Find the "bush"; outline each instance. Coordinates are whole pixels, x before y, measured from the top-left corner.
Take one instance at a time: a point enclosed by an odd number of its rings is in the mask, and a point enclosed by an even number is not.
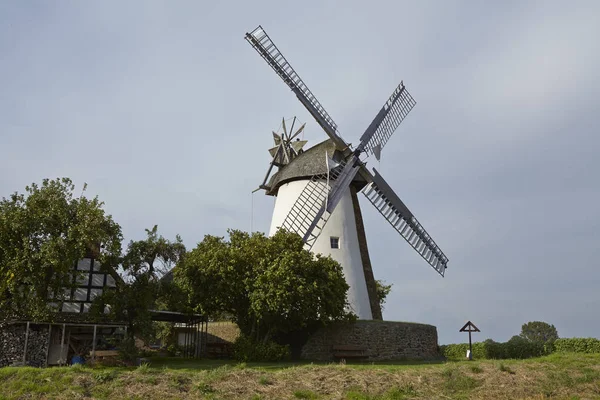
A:
[[[128,363],[132,363],[136,360],[139,355],[139,350],[136,345],[134,339],[130,337],[126,337],[117,343],[117,347],[119,354],[120,359]]]
[[[271,341],[265,343],[256,341],[241,334],[234,343],[233,348],[233,355],[236,360],[245,362],[250,361],[280,361],[290,359],[290,350],[288,345],[281,345]]]
[[[595,338],[562,338],[552,342],[544,343],[531,341],[518,336],[515,336],[507,342],[501,343],[488,339],[486,341],[473,343],[473,359],[522,359],[546,355],[556,352],[591,353],[600,353],[600,340]],[[466,357],[466,352],[469,348],[468,344],[451,344],[440,346],[440,351],[447,359],[454,360],[464,360]]]
[[[473,343],[472,347],[474,359],[522,359],[541,356],[548,353],[546,347],[543,343],[538,343],[519,338],[513,338],[507,342],[501,343],[488,339],[486,341]],[[455,360],[462,360],[466,358],[466,353],[469,347],[468,344],[452,344],[448,345],[440,346],[441,353],[448,359]]]
[[[523,359],[541,356],[547,354],[546,351],[545,344],[541,342],[535,342],[523,338],[515,337],[505,343],[497,343],[499,348],[499,354],[492,354],[491,358],[500,359]]]
[[[554,350],[557,352],[564,352],[587,353],[600,353],[600,340],[593,338],[563,338],[557,339],[554,343]]]
[[[450,344],[440,346],[440,351],[447,359],[456,360],[462,360],[466,359],[466,353],[469,348],[469,344]],[[484,342],[477,342],[472,344],[473,356],[474,359],[488,359],[487,355],[485,351],[485,347]]]

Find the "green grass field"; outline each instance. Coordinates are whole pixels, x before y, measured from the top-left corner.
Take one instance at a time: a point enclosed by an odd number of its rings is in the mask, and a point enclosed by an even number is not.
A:
[[[80,366],[42,369],[28,368],[0,368],[0,399],[70,399],[89,398],[112,399],[177,399],[198,398],[221,399],[472,399],[600,399],[600,354],[554,354],[546,357],[526,360],[485,361],[434,363],[392,363],[358,364],[256,363],[240,364],[224,361],[204,361],[173,359],[152,359],[150,364],[135,368],[84,367]]]

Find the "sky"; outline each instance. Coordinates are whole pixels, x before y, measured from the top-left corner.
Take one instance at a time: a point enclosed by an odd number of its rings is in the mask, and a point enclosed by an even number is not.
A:
[[[225,236],[228,228],[268,232],[275,199],[253,191],[262,181],[270,160],[271,130],[277,130],[283,117],[307,122],[304,138],[313,146],[327,137],[291,92],[242,37],[260,23],[339,126],[343,138],[354,145],[401,79],[418,103],[382,151],[382,161],[370,160],[450,259],[445,279],[440,277],[377,212],[364,197],[360,198],[375,278],[394,284],[383,313],[386,320],[421,322],[437,326],[440,344],[466,341],[466,334],[457,332],[468,319],[482,330],[473,339],[509,340],[526,321],[540,320],[555,324],[561,337],[600,337],[600,264],[598,257],[600,238],[600,145],[598,117],[600,105],[600,1],[515,1],[493,2],[459,1],[308,1],[304,2],[92,1],[0,1],[0,196],[7,196],[45,178],[70,177],[79,189],[87,182],[87,194],[104,200],[105,208],[122,227],[126,241],[141,239],[154,224],[167,239],[179,233],[190,250],[207,234]]]

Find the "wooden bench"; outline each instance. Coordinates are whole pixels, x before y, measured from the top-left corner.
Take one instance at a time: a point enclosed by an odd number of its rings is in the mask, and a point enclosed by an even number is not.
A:
[[[351,345],[334,345],[332,348],[333,357],[337,359],[356,359],[369,357],[366,353],[366,349],[364,347]]]
[[[99,360],[110,357],[118,357],[120,353],[116,350],[97,350],[95,351],[90,351],[89,356]]]

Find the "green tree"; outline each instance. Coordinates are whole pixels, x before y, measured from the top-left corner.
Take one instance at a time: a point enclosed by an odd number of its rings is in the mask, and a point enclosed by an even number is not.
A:
[[[392,284],[388,285],[385,284],[384,281],[380,280],[375,280],[377,297],[380,307],[383,312],[384,308],[384,305],[389,294],[391,292]]]
[[[542,343],[551,343],[559,338],[557,331],[554,325],[551,325],[545,322],[537,321],[533,321],[522,325],[521,333],[520,335],[521,337],[530,341]]]
[[[355,317],[346,310],[348,285],[345,281],[341,266],[330,257],[316,256],[303,248],[303,242],[298,235],[281,230],[271,237],[258,233],[249,234],[236,230],[229,230],[229,242],[222,237],[206,236],[175,270],[175,279],[188,295],[189,303],[196,311],[211,315],[228,313],[238,325],[242,333],[253,340],[265,343],[277,335],[317,324],[323,324],[336,320],[350,319]]]
[[[34,183],[24,189],[26,193],[15,193],[0,201],[0,318],[21,318],[46,319],[51,317],[52,309],[49,305],[49,298],[61,301],[64,296],[64,288],[73,282],[73,268],[77,261],[82,258],[92,249],[96,249],[100,245],[98,257],[102,265],[120,254],[122,236],[120,227],[103,209],[103,203],[96,197],[89,199],[84,196],[86,185],[79,197],[74,196],[75,187],[69,178],[51,180],[45,179],[40,186]]]
[[[183,259],[186,250],[181,238],[177,234],[175,241],[170,241],[157,234],[158,228],[155,224],[152,230],[146,229],[147,239],[130,242],[124,255],[120,258],[118,268],[113,268],[114,274],[118,273],[115,290],[107,291],[95,301],[93,312],[100,313],[104,311],[105,305],[109,305],[110,315],[113,319],[128,322],[128,338],[138,337],[149,340],[154,332],[150,310],[167,308],[170,304],[175,303],[178,292],[173,282],[161,279],[175,264]]]

